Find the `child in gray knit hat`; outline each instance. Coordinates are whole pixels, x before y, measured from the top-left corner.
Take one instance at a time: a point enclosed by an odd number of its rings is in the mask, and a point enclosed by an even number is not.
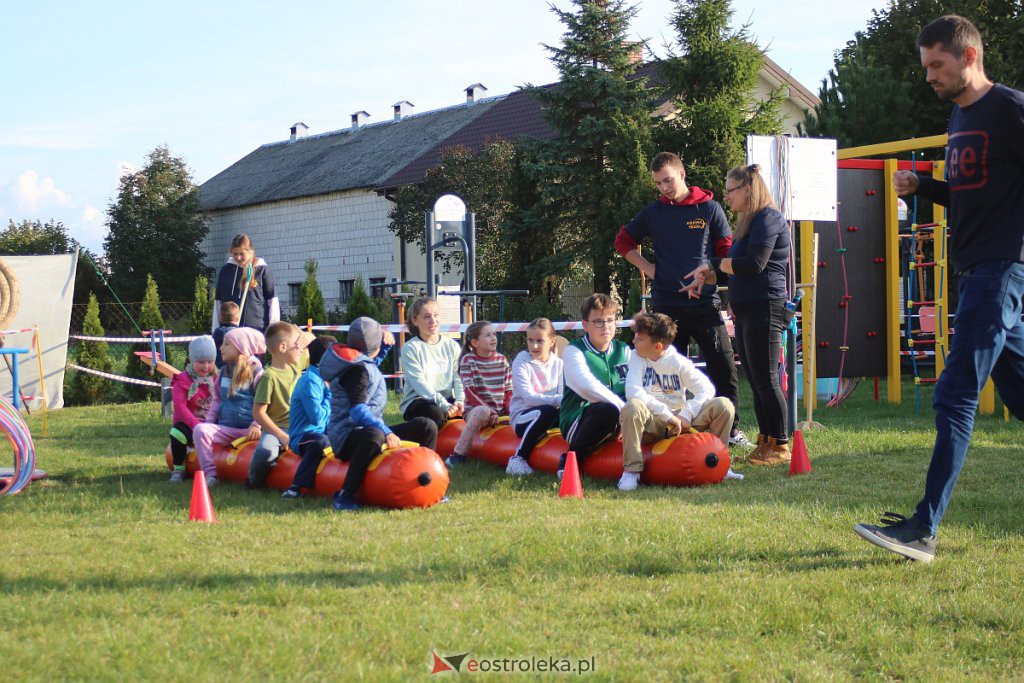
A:
[[[173,425],[170,431],[170,447],[172,454],[174,467],[170,481],[183,481],[186,471],[186,459],[189,447],[194,446],[192,431],[196,425],[204,421],[209,407],[211,403],[217,375],[215,363],[216,347],[212,336],[204,335],[192,340],[189,345],[189,361],[184,371],[178,373],[172,381]]]

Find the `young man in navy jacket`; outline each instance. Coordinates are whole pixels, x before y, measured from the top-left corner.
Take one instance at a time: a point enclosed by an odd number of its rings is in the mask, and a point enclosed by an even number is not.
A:
[[[687,187],[685,168],[677,154],[662,151],[654,157],[650,166],[653,181],[660,193],[659,199],[642,209],[616,236],[615,247],[619,254],[651,279],[652,303],[654,311],[668,315],[678,327],[674,344],[681,354],[686,355],[691,338],[696,342],[706,363],[706,373],[715,387],[716,395],[729,399],[737,410],[729,444],[752,445],[739,429],[738,392],[738,376],[732,345],[720,313],[721,305],[716,285],[705,285],[698,299],[680,291],[689,283],[683,277],[714,256],[725,257],[732,243],[732,233],[723,210],[710,192],[696,186]],[[637,247],[646,236],[652,239],[657,264],[651,263],[639,253]]]

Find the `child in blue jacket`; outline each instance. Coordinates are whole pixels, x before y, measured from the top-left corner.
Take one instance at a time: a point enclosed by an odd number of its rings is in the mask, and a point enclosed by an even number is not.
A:
[[[385,446],[396,449],[403,438],[432,449],[436,447],[437,425],[427,417],[416,417],[399,425],[389,426],[382,420],[387,403],[387,391],[384,379],[375,360],[381,350],[384,335],[380,325],[369,317],[359,317],[350,324],[347,345],[337,344],[324,354],[320,364],[323,379],[330,383],[332,400],[331,415],[327,430],[332,446],[340,459],[349,463],[342,489],[334,497],[333,508],[340,511],[359,509],[355,499],[370,464]]]
[[[286,499],[300,498],[302,488],[313,488],[316,472],[322,459],[333,452],[326,432],[331,413],[332,392],[321,374],[319,365],[324,355],[336,342],[335,337],[324,335],[318,337],[308,346],[309,366],[298,380],[292,392],[290,407],[289,440],[292,448],[302,459],[295,473],[292,484],[281,496]]]

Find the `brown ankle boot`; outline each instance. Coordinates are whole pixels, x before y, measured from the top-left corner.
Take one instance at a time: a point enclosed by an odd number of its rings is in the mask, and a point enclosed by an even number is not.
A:
[[[789,462],[790,458],[790,448],[788,443],[779,444],[775,438],[766,436],[762,445],[748,460],[749,464],[762,465],[775,465]]]
[[[765,435],[758,433],[757,435],[755,447],[746,457],[747,462],[751,462],[761,454],[765,446]]]

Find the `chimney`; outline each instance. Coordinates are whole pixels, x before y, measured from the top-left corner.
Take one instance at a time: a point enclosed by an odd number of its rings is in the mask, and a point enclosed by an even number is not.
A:
[[[364,120],[370,116],[368,112],[364,111],[358,111],[351,114],[351,128],[355,129],[361,126]]]
[[[393,107],[395,121],[399,121],[404,117],[410,115],[415,105],[408,101],[404,100],[394,104]]]
[[[629,64],[643,64],[643,57],[644,43],[640,41],[623,41],[622,46],[629,52]]]
[[[298,139],[306,136],[309,127],[302,122],[297,122],[290,127],[290,137],[289,142],[294,142]]]
[[[482,83],[476,83],[465,88],[466,98],[466,103],[472,103],[482,96],[488,90]]]

